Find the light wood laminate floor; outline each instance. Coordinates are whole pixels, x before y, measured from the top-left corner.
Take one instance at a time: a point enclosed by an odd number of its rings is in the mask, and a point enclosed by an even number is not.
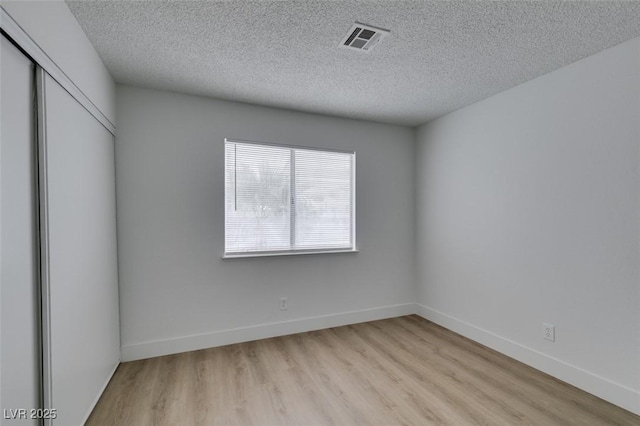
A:
[[[121,364],[89,419],[88,425],[142,426],[147,425],[339,425],[470,425],[474,424],[499,425],[529,424],[536,425],[640,425],[640,417],[414,315],[238,344]]]

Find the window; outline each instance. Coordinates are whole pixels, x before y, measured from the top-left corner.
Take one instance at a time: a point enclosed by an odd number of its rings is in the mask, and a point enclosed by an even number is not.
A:
[[[226,139],[225,144],[225,257],[267,254],[286,254],[347,251],[355,251],[354,201],[355,189],[355,154],[351,152],[328,151],[310,148],[263,144]]]

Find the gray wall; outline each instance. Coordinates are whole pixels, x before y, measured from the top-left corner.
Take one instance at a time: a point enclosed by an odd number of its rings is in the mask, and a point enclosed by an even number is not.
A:
[[[640,46],[640,39],[634,39],[446,116],[418,129],[417,166],[418,292],[423,314],[449,327],[635,411],[640,412],[640,311],[639,236]],[[556,324],[556,343],[543,339],[542,322]]]
[[[117,205],[123,359],[134,359],[283,333],[401,314],[410,312],[415,280],[413,259],[414,211],[414,132],[410,128],[308,114],[123,86],[117,86],[118,136],[116,146]],[[221,260],[224,244],[224,137],[249,140],[350,150],[357,152],[357,243],[360,253]],[[279,297],[288,297],[289,310],[279,311]]]

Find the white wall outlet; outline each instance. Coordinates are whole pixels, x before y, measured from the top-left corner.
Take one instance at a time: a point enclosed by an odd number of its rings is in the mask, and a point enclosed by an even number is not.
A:
[[[553,324],[543,323],[543,338],[551,341],[555,341],[555,327]]]
[[[288,299],[287,297],[283,297],[281,298],[280,299],[280,310],[287,310],[288,308]]]

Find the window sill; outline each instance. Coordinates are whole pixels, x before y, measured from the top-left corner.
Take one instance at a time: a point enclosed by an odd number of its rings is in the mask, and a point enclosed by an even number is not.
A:
[[[266,257],[285,256],[308,255],[326,254],[349,253],[356,253],[360,251],[356,249],[337,249],[331,250],[312,250],[306,251],[302,250],[298,251],[267,252],[249,253],[228,254],[224,254],[221,259],[232,259],[247,258]]]

